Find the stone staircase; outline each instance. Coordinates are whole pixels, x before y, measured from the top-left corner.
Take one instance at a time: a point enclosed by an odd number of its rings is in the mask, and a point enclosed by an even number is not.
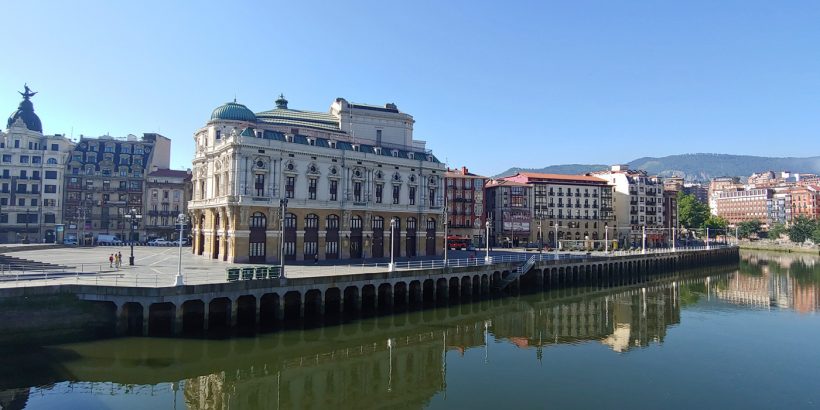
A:
[[[4,271],[14,270],[33,271],[45,271],[64,270],[71,269],[71,267],[55,264],[31,260],[15,257],[3,254],[0,254],[0,269]]]

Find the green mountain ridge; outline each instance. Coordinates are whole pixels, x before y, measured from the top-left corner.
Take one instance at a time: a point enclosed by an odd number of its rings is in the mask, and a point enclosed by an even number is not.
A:
[[[627,163],[631,169],[639,169],[647,171],[650,175],[658,175],[663,177],[680,176],[689,181],[708,181],[713,178],[723,176],[747,177],[755,172],[774,171],[787,171],[805,173],[820,173],[820,156],[800,158],[794,157],[766,157],[742,155],[703,153],[695,153],[657,157],[645,157],[636,159]],[[591,164],[567,164],[565,165],[553,165],[542,168],[529,169],[513,167],[495,176],[496,177],[509,176],[521,171],[566,174],[582,174],[588,172],[608,169],[609,165]]]

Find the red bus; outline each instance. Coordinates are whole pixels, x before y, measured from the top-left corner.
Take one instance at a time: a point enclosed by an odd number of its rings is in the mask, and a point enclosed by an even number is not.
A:
[[[467,250],[471,245],[473,241],[469,238],[464,238],[457,236],[448,236],[447,243],[448,249],[455,250]]]

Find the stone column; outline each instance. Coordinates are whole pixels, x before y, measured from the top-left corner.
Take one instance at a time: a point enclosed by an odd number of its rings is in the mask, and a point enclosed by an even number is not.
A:
[[[228,324],[230,328],[234,328],[236,326],[238,313],[238,298],[236,299],[230,299],[230,310]]]
[[[150,308],[150,304],[146,305],[143,305],[143,326],[142,335],[144,336],[148,336],[149,332],[149,328]]]
[[[125,303],[121,303],[117,305],[116,312],[115,334],[118,336],[125,335],[127,328],[127,320],[125,311],[124,307]]]
[[[182,302],[175,306],[175,314],[174,321],[172,325],[173,327],[172,332],[174,335],[178,335],[182,333],[183,329],[183,325],[184,321],[183,316],[184,311],[183,310],[183,302]]]
[[[211,301],[205,300],[204,299],[203,314],[203,329],[207,331],[209,328],[209,302]]]
[[[278,298],[278,302],[276,308],[276,319],[280,322],[284,320],[285,306],[284,300],[284,296],[280,295]]]

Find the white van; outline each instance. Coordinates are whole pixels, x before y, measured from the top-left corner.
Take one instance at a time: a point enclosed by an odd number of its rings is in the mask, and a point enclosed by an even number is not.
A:
[[[116,235],[104,234],[99,234],[97,238],[97,245],[122,245],[122,240]]]

